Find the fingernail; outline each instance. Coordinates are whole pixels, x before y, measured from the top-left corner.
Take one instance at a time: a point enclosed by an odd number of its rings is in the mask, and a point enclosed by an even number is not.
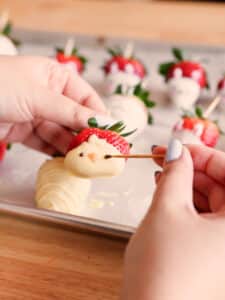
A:
[[[158,148],[158,145],[152,145],[151,149],[152,153],[157,146]]]
[[[182,149],[183,147],[181,142],[177,139],[172,138],[169,143],[166,155],[166,162],[170,162],[179,159],[182,153]]]

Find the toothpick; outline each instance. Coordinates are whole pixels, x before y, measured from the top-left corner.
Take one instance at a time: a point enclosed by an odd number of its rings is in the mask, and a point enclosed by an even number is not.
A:
[[[0,18],[0,30],[1,30],[5,27],[9,20],[9,14],[8,10],[5,10],[1,13]]]
[[[134,48],[134,44],[131,42],[127,44],[125,48],[124,53],[123,53],[125,58],[130,58],[132,56]]]
[[[71,56],[75,43],[75,40],[73,38],[69,38],[65,46],[64,51],[64,55],[67,56]]]
[[[122,158],[127,159],[134,158],[143,159],[145,158],[158,159],[160,158],[161,159],[165,157],[165,155],[159,154],[137,154],[121,155],[123,154],[119,155],[112,155],[108,154],[110,155],[105,155],[105,159],[116,158]]]
[[[209,116],[215,109],[220,102],[221,100],[221,96],[217,95],[219,96],[216,96],[215,98],[210,104],[206,110],[203,115],[203,117],[207,119]]]

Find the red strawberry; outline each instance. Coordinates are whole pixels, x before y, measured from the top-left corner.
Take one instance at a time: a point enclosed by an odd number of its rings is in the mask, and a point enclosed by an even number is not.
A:
[[[112,72],[116,69],[124,72],[136,74],[141,79],[143,79],[146,75],[147,74],[146,69],[141,61],[133,57],[124,57],[121,50],[115,51],[109,48],[108,52],[112,55],[111,59],[107,61],[103,67],[105,74],[108,74]]]
[[[91,118],[90,120],[89,118],[89,125],[93,127],[91,127],[84,129],[74,136],[68,148],[68,151],[72,150],[80,145],[84,142],[88,141],[89,137],[95,134],[98,138],[106,140],[108,143],[112,145],[119,150],[121,154],[129,154],[130,148],[130,144],[126,141],[124,137],[129,135],[133,133],[135,131],[123,134],[119,134],[124,130],[125,127],[122,122],[119,122],[109,127],[106,126],[101,128],[97,128],[97,122],[95,118]]]
[[[218,83],[217,88],[218,90],[222,90],[225,86],[225,77],[221,79]]]
[[[183,77],[187,77],[192,79],[197,82],[200,86],[202,88],[204,88],[207,84],[207,80],[205,71],[201,65],[197,63],[189,61],[182,61],[173,65],[169,70],[166,76],[166,78],[167,80],[171,78],[173,78],[177,76]]]
[[[78,54],[78,51],[75,47],[73,50],[70,56],[66,56],[63,49],[59,49],[58,47],[56,57],[57,61],[63,64],[74,64],[75,67],[78,72],[78,73],[82,73],[84,71],[87,60],[86,58]]]
[[[210,147],[214,147],[217,143],[220,135],[220,130],[217,124],[214,122],[210,120],[206,119],[203,118],[199,108],[196,108],[196,110],[197,116],[189,116],[185,115],[182,120],[182,121],[177,123],[174,128],[174,132],[175,131],[189,130],[201,140],[203,144]],[[199,117],[199,113],[200,111],[200,115]]]
[[[7,148],[7,144],[4,142],[0,141],[0,161],[2,161],[5,155]]]
[[[173,47],[172,52],[175,58],[175,61],[168,62],[166,63],[160,64],[159,69],[159,73],[164,76],[167,81],[171,78],[180,77],[186,77],[191,78],[198,83],[201,88],[208,88],[209,86],[208,84],[206,71],[204,69],[199,63],[187,60],[184,60],[183,55],[180,49],[174,48]]]

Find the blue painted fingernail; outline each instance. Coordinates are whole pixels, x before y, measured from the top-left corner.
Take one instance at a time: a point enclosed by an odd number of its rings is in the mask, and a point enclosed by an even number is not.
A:
[[[172,138],[169,143],[166,155],[166,162],[170,162],[179,159],[182,153],[182,151],[183,147],[181,142],[177,139]]]

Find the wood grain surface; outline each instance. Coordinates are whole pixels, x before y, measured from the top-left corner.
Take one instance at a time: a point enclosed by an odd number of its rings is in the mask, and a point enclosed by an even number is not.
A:
[[[34,300],[66,299],[70,300],[75,299],[106,299],[104,300],[118,299],[119,290],[121,278],[122,261],[125,243],[118,240],[111,240],[107,238],[73,232],[58,228],[52,228],[48,226],[11,218],[2,214],[0,217],[0,299],[3,300],[25,299]]]
[[[5,9],[9,9],[15,25],[26,28],[57,31],[66,31],[90,34],[137,37],[155,40],[173,41],[195,43],[225,44],[225,4],[221,3],[206,3],[174,1],[163,2],[153,1],[114,1],[58,0],[0,0],[0,8]]]
[[[17,219],[1,213],[0,218],[0,300],[40,300],[63,299],[107,300],[118,299],[122,270],[122,259],[125,247],[125,242],[61,229]],[[64,31],[113,36],[122,36],[137,37],[156,40],[202,43],[225,45],[225,4],[154,2],[122,1],[83,1],[61,0],[0,0],[0,9],[9,9],[13,20],[16,26],[25,28],[58,31]]]

